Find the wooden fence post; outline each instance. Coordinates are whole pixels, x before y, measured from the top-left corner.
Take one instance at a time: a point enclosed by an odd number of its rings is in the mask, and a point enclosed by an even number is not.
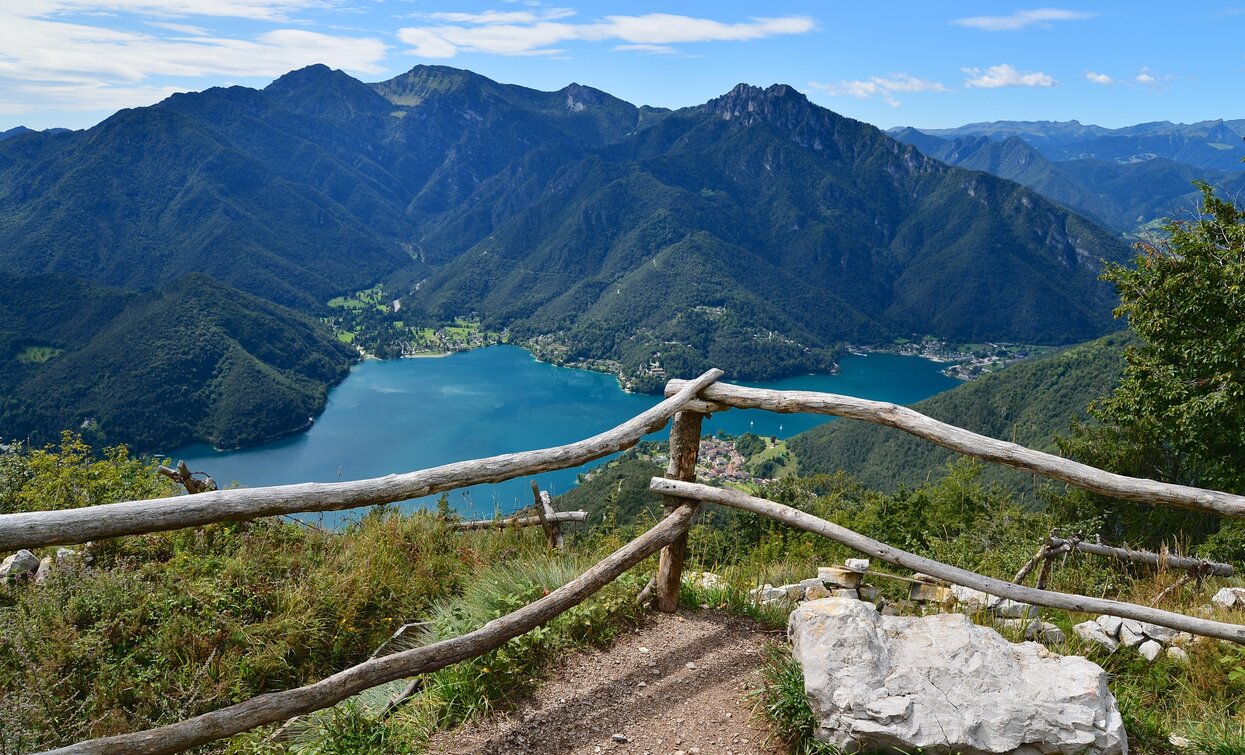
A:
[[[667,478],[695,482],[695,471],[700,442],[703,414],[689,411],[681,411],[675,415],[670,434],[669,462],[666,474]],[[687,549],[688,535],[686,530],[677,539],[661,550],[656,585],[658,593],[657,606],[660,611],[669,613],[677,610],[679,597],[682,571]],[[697,503],[692,500],[670,496],[663,496],[663,508],[667,517],[683,505]]]

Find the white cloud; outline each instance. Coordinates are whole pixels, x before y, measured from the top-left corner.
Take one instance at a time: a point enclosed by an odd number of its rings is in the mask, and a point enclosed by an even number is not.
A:
[[[878,96],[893,107],[897,107],[902,103],[894,96],[894,92],[947,92],[951,91],[941,83],[917,78],[905,73],[899,73],[884,77],[874,76],[866,80],[842,81],[835,83],[825,83],[809,82],[810,87],[834,96],[848,96],[860,99],[870,99]]]
[[[1048,29],[1055,21],[1082,20],[1095,17],[1097,13],[1050,8],[1042,8],[1031,10],[1019,10],[1007,16],[984,16],[970,17],[953,20],[952,24],[987,31],[1017,31],[1035,25]]]
[[[547,15],[500,12],[480,14],[434,13],[429,16],[437,20],[460,19],[457,23],[399,28],[398,37],[412,48],[410,52],[421,57],[450,58],[462,51],[503,55],[551,55],[564,52],[555,45],[575,41],[619,41],[614,49],[650,52],[673,52],[673,44],[718,41],[742,41],[782,35],[807,33],[815,28],[814,22],[806,17],[754,18],[747,22],[727,23],[710,19],[660,13],[635,16],[615,15],[593,22],[566,22]],[[508,19],[524,16],[522,21]]]
[[[568,8],[551,8],[539,13],[528,11],[485,11],[481,13],[446,12],[437,12],[417,15],[437,21],[452,24],[520,24],[533,23],[545,20],[554,20],[569,17],[575,15],[575,10]]]
[[[27,17],[46,17],[67,13],[140,14],[169,17],[193,16],[243,18],[261,20],[282,20],[295,10],[332,5],[334,0],[6,0],[3,13]]]
[[[241,78],[274,77],[292,69],[319,62],[357,73],[378,73],[387,49],[381,39],[335,36],[302,29],[275,29],[245,39],[194,33],[200,28],[171,29],[168,35],[18,16],[0,11],[0,90],[5,92],[3,109],[10,114],[43,110],[97,110],[152,104],[179,88],[150,82],[153,77],[187,77],[224,76]]]
[[[1008,64],[989,66],[985,69],[973,68],[963,68],[963,72],[970,77],[965,82],[965,86],[971,88],[1032,87],[1053,87],[1057,85],[1057,81],[1048,74],[1041,72],[1020,72]]]
[[[1165,89],[1168,82],[1170,82],[1174,77],[1170,75],[1163,75],[1157,74],[1148,67],[1142,67],[1137,75],[1133,77],[1133,82],[1143,87],[1156,91],[1161,91]]]
[[[1086,71],[1085,74],[1086,79],[1094,83],[1102,85],[1110,85],[1115,83],[1111,76],[1104,74],[1091,71]]]

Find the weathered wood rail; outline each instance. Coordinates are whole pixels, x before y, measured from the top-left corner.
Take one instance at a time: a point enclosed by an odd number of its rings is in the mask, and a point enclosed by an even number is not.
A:
[[[714,412],[729,408],[763,409],[780,413],[814,413],[856,419],[895,428],[959,453],[1064,482],[1096,493],[1145,503],[1167,505],[1237,517],[1245,517],[1245,496],[1130,477],[1108,472],[1064,458],[974,433],[934,419],[903,406],[834,394],[799,391],[781,391],[716,383],[699,393],[704,402],[690,405],[688,410]],[[687,384],[684,380],[671,380],[665,391],[677,395]]]
[[[722,371],[712,370],[692,381],[670,381],[666,401],[605,433],[569,445],[457,463],[409,473],[352,482],[204,492],[185,497],[104,505],[64,511],[0,515],[0,552],[283,514],[335,510],[406,500],[468,486],[574,466],[630,447],[674,417],[666,478],[653,478],[650,488],[663,495],[666,516],[657,525],[551,594],[462,636],[369,660],[307,686],[265,695],[156,729],[87,741],[52,751],[58,753],[172,753],[322,709],[376,685],[424,674],[486,652],[556,617],[659,550],[661,554],[654,585],[660,610],[676,609],[689,527],[697,511],[706,503],[746,510],[824,536],[889,563],[998,596],[1030,604],[1086,613],[1104,613],[1245,644],[1245,625],[1214,621],[1113,600],[1054,592],[992,578],[901,550],[793,508],[738,492],[695,483],[702,415],[734,407],[836,415],[894,427],[963,454],[1028,471],[1113,497],[1245,517],[1245,497],[1118,475],[954,427],[900,406],[832,394],[773,391],[715,383]],[[582,512],[555,512],[537,487],[534,496],[535,516],[512,518],[508,526],[543,526],[552,548],[560,540],[559,522],[577,520]],[[461,523],[460,529],[499,525],[499,520]]]
[[[1142,621],[1177,630],[1245,644],[1245,625],[1218,622],[1124,602],[1050,591],[1025,586],[975,573],[896,548],[792,507],[747,495],[738,491],[662,478],[652,478],[650,489],[660,494],[722,505],[754,513],[825,537],[891,564],[1000,597],[1034,605],[1092,614],[1106,614]]]

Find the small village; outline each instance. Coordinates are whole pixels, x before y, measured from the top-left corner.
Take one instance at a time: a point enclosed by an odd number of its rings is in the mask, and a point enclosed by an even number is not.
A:
[[[1003,342],[992,342],[972,344],[955,344],[942,340],[927,337],[923,339],[898,343],[891,346],[849,347],[849,351],[856,354],[887,353],[909,356],[916,356],[948,364],[941,371],[948,376],[967,381],[998,370],[1020,361],[1052,351],[1053,347],[1027,345]]]

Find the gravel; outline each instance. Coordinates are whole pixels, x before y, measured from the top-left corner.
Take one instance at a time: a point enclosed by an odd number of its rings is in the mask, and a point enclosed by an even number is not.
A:
[[[764,643],[783,636],[746,620],[710,611],[689,611],[674,615],[652,615],[637,629],[620,637],[608,648],[583,651],[567,657],[542,686],[507,715],[467,725],[434,738],[427,752],[449,755],[486,754],[493,755],[631,753],[638,755],[776,755],[787,751],[771,734],[760,716],[753,714],[754,700],[749,696],[760,687]]]

